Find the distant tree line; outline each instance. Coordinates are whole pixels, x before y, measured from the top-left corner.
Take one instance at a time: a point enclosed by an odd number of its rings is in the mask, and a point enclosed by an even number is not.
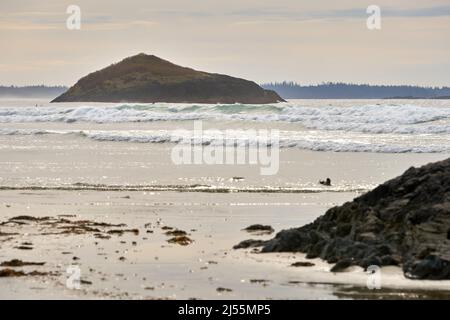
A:
[[[0,86],[0,97],[15,97],[30,98],[51,97],[55,97],[65,92],[68,88],[64,86],[54,86],[36,85],[31,86]]]
[[[450,98],[450,87],[425,87],[406,85],[376,85],[362,84],[332,83],[332,82],[315,85],[310,85],[304,86],[294,82],[282,82],[280,83],[270,83],[261,85],[263,88],[276,91],[282,98],[289,99],[375,99],[398,98],[418,99],[419,98]]]
[[[376,99],[399,98],[409,99],[430,98],[443,98],[450,99],[450,87],[426,87],[406,85],[376,85],[362,84],[332,83],[332,82],[313,85],[303,85],[293,82],[276,82],[261,85],[263,88],[276,91],[282,98],[289,99]],[[25,98],[56,97],[68,90],[67,86],[55,86],[33,85],[31,86],[0,86],[0,97],[20,97]]]

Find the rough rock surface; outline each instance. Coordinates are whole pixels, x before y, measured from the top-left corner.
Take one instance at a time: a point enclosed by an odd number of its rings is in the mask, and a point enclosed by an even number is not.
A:
[[[276,92],[262,88],[254,82],[225,75],[203,72],[180,66],[152,55],[138,54],[101,70],[92,73],[82,78],[66,92],[51,102],[135,102],[152,103],[157,102],[180,103],[239,103],[258,104],[275,103],[283,100]]]
[[[351,265],[356,265],[366,268],[371,265],[401,265],[406,277],[414,279],[450,279],[450,158],[443,161],[426,165],[420,168],[410,168],[402,175],[379,186],[373,190],[341,206],[332,208],[312,223],[299,228],[280,231],[273,239],[264,242],[247,240],[234,248],[262,247],[261,252],[305,252],[308,258],[321,258],[334,265],[332,272],[340,271]]]

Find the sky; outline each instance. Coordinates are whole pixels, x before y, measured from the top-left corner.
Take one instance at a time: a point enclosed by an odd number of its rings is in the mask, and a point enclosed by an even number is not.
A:
[[[204,71],[227,74],[261,83],[281,81],[293,81],[303,84],[315,84],[325,82],[340,82],[382,84],[404,84],[434,86],[450,86],[450,0],[369,0],[314,0],[130,0],[124,1],[102,0],[0,0],[0,85],[72,85],[82,76],[138,53],[152,54],[180,65]],[[365,11],[369,5],[378,5],[381,10],[381,30],[368,30],[366,23],[369,14]],[[65,24],[70,15],[66,13],[68,5],[77,5],[81,10],[81,30],[69,30]]]

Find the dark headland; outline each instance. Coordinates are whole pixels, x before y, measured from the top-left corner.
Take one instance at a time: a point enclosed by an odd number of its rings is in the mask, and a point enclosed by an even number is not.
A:
[[[31,86],[0,86],[0,98],[35,98],[40,99],[49,98],[53,98],[60,95],[65,92],[68,88],[64,86],[54,86],[36,85]]]
[[[92,73],[82,78],[66,92],[51,102],[137,102],[148,103],[159,102],[182,103],[237,103],[260,104],[273,103],[284,101],[276,92],[262,88],[254,82],[225,75],[203,72],[176,65],[153,55],[138,54],[98,71]]]
[[[261,252],[305,252],[308,258],[321,258],[331,263],[335,264],[331,271],[341,271],[354,264],[365,268],[371,265],[398,265],[402,267],[406,277],[413,279],[428,279],[433,280],[450,279],[450,158],[418,168],[410,168],[402,175],[379,186],[373,190],[341,206],[332,208],[312,223],[302,227],[281,231],[272,239],[267,241],[255,240],[246,240],[237,245],[235,249],[251,247],[262,247]]]

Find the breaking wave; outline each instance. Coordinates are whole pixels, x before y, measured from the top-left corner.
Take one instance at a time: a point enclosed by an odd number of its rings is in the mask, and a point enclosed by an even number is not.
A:
[[[372,188],[332,187],[315,188],[295,187],[273,187],[269,186],[259,187],[250,186],[246,187],[236,187],[218,186],[194,184],[195,185],[112,185],[98,184],[77,183],[61,186],[0,186],[0,190],[38,191],[50,190],[67,191],[127,191],[154,192],[163,191],[186,192],[222,193],[299,193],[346,192],[366,192]]]
[[[437,137],[433,135],[414,136],[410,135],[377,134],[375,140],[373,134],[351,132],[338,135],[332,132],[307,131],[279,131],[279,148],[296,148],[317,151],[352,152],[402,153],[450,153],[450,137]],[[161,130],[47,130],[22,129],[0,129],[0,136],[15,135],[73,135],[97,141],[142,143],[161,143],[184,144],[199,146],[220,146],[247,147],[268,146],[274,144],[270,136],[259,135],[257,130],[230,130],[224,131],[204,130],[201,136],[196,136],[193,131]]]
[[[390,104],[379,104],[347,106],[315,106],[301,105],[289,102],[270,105],[243,105],[239,104],[227,105],[164,104],[128,104],[101,106],[88,106],[66,107],[59,106],[31,107],[0,107],[0,123],[58,122],[70,123],[75,122],[110,123],[135,122],[170,121],[205,120],[226,120],[268,122],[286,122],[297,123],[307,129],[330,131],[356,132],[378,134],[450,134],[450,108],[435,106],[422,106],[411,104],[394,105]]]

